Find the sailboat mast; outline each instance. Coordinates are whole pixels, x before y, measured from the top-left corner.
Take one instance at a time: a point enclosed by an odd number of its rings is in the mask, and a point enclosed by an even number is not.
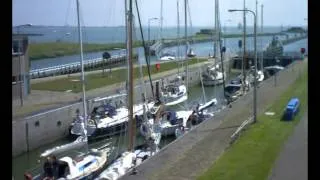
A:
[[[263,70],[263,41],[262,36],[260,40],[261,40],[261,59],[260,64],[262,72]],[[261,4],[261,35],[263,32],[263,4]]]
[[[82,89],[82,93],[83,109],[84,115],[83,113],[84,125],[83,129],[84,131],[84,135],[86,138],[87,134],[86,128],[87,126],[87,112],[86,103],[85,86],[84,71],[83,54],[82,34],[80,21],[79,4],[79,0],[76,1],[77,11],[77,16],[78,30],[78,34],[80,49],[80,56],[81,62],[80,60],[81,66],[81,75]]]
[[[218,27],[218,11],[217,4],[217,0],[215,0],[215,35],[214,46],[214,50],[215,64],[217,63],[216,60],[218,56],[218,38],[219,34]]]
[[[219,36],[218,35],[219,49],[221,62],[222,74],[223,84],[223,88],[224,98],[225,96],[225,78],[224,65],[223,61],[225,57],[225,51],[224,54],[223,54],[222,50],[221,33],[221,26],[220,19],[219,4],[219,0],[216,0],[216,4],[217,16],[217,21]]]
[[[129,103],[128,107],[129,115],[129,146],[128,151],[133,151],[134,142],[135,138],[135,133],[133,113],[133,68],[132,49],[132,33],[133,25],[132,20],[133,22],[132,5],[132,0],[129,0],[128,23],[127,22],[128,27],[128,41],[127,39],[128,54],[127,58],[129,65],[129,86],[128,97]]]
[[[180,73],[179,68],[179,62],[181,54],[180,51],[180,24],[179,9],[179,0],[177,0],[177,38],[178,42],[177,51],[176,55],[177,53],[178,67],[178,74]]]
[[[256,24],[258,28],[258,16],[259,18],[258,13],[258,0],[256,0],[255,12],[256,14]],[[261,35],[260,39],[263,37]],[[258,61],[258,57],[257,56],[257,61]],[[260,61],[258,62],[262,62],[261,61],[261,58]],[[259,63],[260,67],[261,67],[260,63]],[[258,30],[257,33],[258,35]],[[260,42],[261,42],[262,41],[260,41]],[[258,51],[258,50],[257,49],[257,51]]]
[[[246,80],[245,66],[246,58],[246,13],[247,12],[243,11],[243,52],[242,67],[243,82],[242,82],[244,87]],[[246,9],[246,5],[245,0],[243,0],[243,9]],[[243,91],[245,91],[245,88],[243,88]]]
[[[128,58],[128,26],[127,22],[128,24],[127,13],[128,8],[127,5],[127,0],[124,0],[125,8],[125,17],[124,15],[125,19],[125,28],[126,26],[125,31],[126,32],[125,35],[126,41],[125,41],[127,46],[126,47],[125,54],[125,58],[129,59]],[[129,63],[127,60],[126,64],[127,62],[127,76],[126,85],[126,89],[127,95],[128,93],[129,73]],[[128,104],[128,96],[127,97],[127,106]]]
[[[187,2],[188,4],[187,0],[184,0],[184,4],[185,18],[185,46],[186,44],[185,48],[185,52],[186,68],[186,82],[187,94],[188,92],[188,78],[189,80],[188,73],[188,55],[187,57],[188,51],[188,43],[187,28]]]
[[[163,0],[161,0],[160,16],[160,39],[162,43],[163,37],[163,33],[162,35],[163,31]]]

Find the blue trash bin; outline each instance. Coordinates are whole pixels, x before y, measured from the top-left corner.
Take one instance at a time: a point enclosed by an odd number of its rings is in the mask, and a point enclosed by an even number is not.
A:
[[[294,116],[298,113],[300,104],[300,102],[298,98],[292,98],[287,105],[285,112],[284,117],[285,120],[289,120],[289,121],[293,120]]]

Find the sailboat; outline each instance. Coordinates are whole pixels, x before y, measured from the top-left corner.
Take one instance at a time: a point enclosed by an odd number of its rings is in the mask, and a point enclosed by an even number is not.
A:
[[[132,15],[133,17],[132,8],[132,0],[129,0],[129,10],[127,14],[128,18],[126,18],[128,22],[128,31],[127,29],[128,37],[127,45],[128,49],[128,57],[127,55],[129,66],[129,76],[128,105],[129,129],[129,146],[127,151],[123,152],[121,156],[112,163],[99,175],[97,179],[106,179],[113,180],[118,179],[129,171],[144,160],[151,156],[155,153],[152,148],[153,147],[157,147],[159,140],[155,140],[151,138],[149,139],[149,143],[152,144],[151,149],[145,148],[141,148],[134,150],[134,140],[135,136],[133,116],[133,75],[132,40]],[[143,117],[146,118],[145,114],[145,110],[146,106],[143,106]],[[124,5],[127,6],[127,3]]]
[[[61,158],[56,159],[55,153],[59,152],[60,150],[64,150],[68,148],[73,145],[77,144],[80,142],[87,142],[86,120],[87,116],[86,107],[86,98],[85,93],[84,74],[83,54],[82,43],[82,36],[79,15],[79,0],[77,0],[77,10],[78,24],[79,36],[80,52],[82,72],[83,105],[84,113],[82,124],[83,133],[82,137],[77,139],[73,144],[57,147],[43,153],[42,156],[45,159],[41,173],[31,178],[34,179],[39,179],[52,178],[56,179],[60,178],[69,179],[75,179],[92,178],[96,176],[100,172],[107,161],[107,157],[110,150],[110,148],[106,147],[101,148],[103,149],[91,149],[85,153],[81,153],[74,157],[70,156],[65,156]],[[88,144],[85,145],[88,146]]]
[[[196,56],[196,55],[193,50],[190,46],[189,42],[188,44],[187,42],[189,49],[188,50],[187,57],[191,57],[189,58],[194,57]]]
[[[216,99],[213,100],[203,106],[198,105],[198,109],[194,110],[182,110],[178,111],[166,110],[163,109],[161,112],[161,118],[158,119],[158,121],[151,119],[146,123],[141,126],[140,130],[140,134],[145,137],[148,133],[148,128],[156,123],[160,126],[162,136],[174,136],[177,130],[178,129],[182,127],[188,127],[199,122],[200,123],[201,122],[200,118],[202,117],[196,115],[204,109],[209,106],[216,104]],[[171,90],[174,95],[176,90],[177,91],[180,89],[177,86],[178,83],[181,82],[180,76],[178,76],[176,80],[173,82],[176,82],[176,86],[172,85],[173,86],[170,86],[166,85],[165,88],[168,88],[162,90],[162,97],[168,93],[168,89]],[[169,106],[174,103],[169,103],[166,101],[167,95],[166,97],[162,99],[164,103],[165,106]],[[177,0],[177,7],[179,7],[179,3]],[[178,24],[178,33],[179,31],[179,22]],[[184,90],[184,92],[186,92],[186,88],[182,90]],[[187,100],[187,94],[186,97],[184,101]],[[183,102],[178,100],[177,100],[176,102]],[[186,57],[187,55],[187,50],[186,52]],[[179,14],[178,12],[178,16],[179,18]],[[189,46],[187,43],[187,47]],[[171,101],[174,102],[176,101]]]
[[[171,81],[163,86],[162,89],[161,94],[162,98],[162,102],[164,102],[166,106],[169,106],[176,105],[185,101],[188,99],[187,91],[187,87],[186,86],[183,82],[182,77],[178,75],[173,81]]]
[[[203,104],[198,104],[195,110],[192,111],[188,118],[188,124],[185,126],[180,125],[182,126],[176,128],[174,134],[176,138],[178,138],[192,129],[192,127],[193,127],[203,122],[204,121],[209,119],[213,117],[214,115],[214,113],[207,111],[207,109],[213,106],[216,106],[217,104],[218,103],[216,98],[213,98],[213,99]]]
[[[163,61],[172,61],[176,59],[176,57],[172,54],[174,53],[168,52],[164,52],[164,53],[160,55],[160,59],[158,60]]]
[[[126,94],[121,94],[115,95],[109,97],[101,98],[97,98],[93,100],[93,104],[99,103],[103,103],[98,106],[95,106],[92,111],[91,116],[90,115],[87,127],[87,135],[89,140],[95,140],[119,134],[127,130],[128,124],[128,109],[125,105],[122,98],[117,101],[116,98],[122,97],[126,97]],[[70,132],[70,136],[81,136],[81,119],[77,118],[73,123]],[[134,112],[134,116],[136,116],[137,124],[139,126],[142,122],[140,117],[143,113],[143,108],[144,104],[137,104],[133,106]],[[154,106],[154,102],[149,102],[151,103],[146,104],[148,109]]]
[[[221,44],[220,33],[221,35],[219,16],[219,10],[218,3],[216,0],[215,5],[215,32],[214,51],[215,59],[213,64],[208,66],[206,70],[202,73],[203,83],[206,86],[214,86],[222,84],[224,84],[224,83],[226,79],[226,74],[227,73],[223,72],[223,64],[222,51],[216,51],[219,49],[217,48],[218,46],[220,50],[221,48]],[[217,59],[220,59],[221,63],[221,67],[217,62]],[[218,54],[222,55],[220,56],[220,58]]]
[[[205,72],[204,71],[202,75],[203,79],[203,84],[206,86],[214,86],[218,85],[223,84],[226,78],[226,75],[223,75],[223,74],[220,70],[218,63],[217,65],[208,66]]]
[[[187,85],[184,84],[183,81],[182,77],[179,75],[177,75],[173,80],[165,83],[163,83],[163,86],[161,92],[161,101],[167,106],[171,106],[179,104],[187,100],[188,98],[187,89]],[[178,32],[178,38],[179,36],[179,28],[180,30],[179,23],[179,3],[177,3],[177,7],[178,27],[177,26]],[[185,52],[185,61],[188,61],[187,52]],[[185,36],[186,40],[186,47],[188,47],[187,43],[187,36]],[[176,54],[179,58],[179,49]],[[186,71],[187,73],[187,79],[186,79],[188,82],[188,71]],[[186,26],[185,29],[187,28]]]
[[[196,55],[193,50],[194,49],[190,48],[187,55],[189,57],[195,57]]]

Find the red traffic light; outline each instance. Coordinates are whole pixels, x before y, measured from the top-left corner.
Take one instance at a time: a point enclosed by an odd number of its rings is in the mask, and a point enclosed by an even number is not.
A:
[[[303,55],[305,52],[305,48],[301,48],[300,51]]]

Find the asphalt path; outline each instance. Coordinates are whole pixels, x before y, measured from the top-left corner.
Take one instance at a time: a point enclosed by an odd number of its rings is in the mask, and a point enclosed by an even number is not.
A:
[[[308,155],[308,110],[306,112],[295,129],[293,133],[289,138],[278,157],[275,163],[275,165],[270,175],[269,180],[308,180],[308,159],[307,161]]]

